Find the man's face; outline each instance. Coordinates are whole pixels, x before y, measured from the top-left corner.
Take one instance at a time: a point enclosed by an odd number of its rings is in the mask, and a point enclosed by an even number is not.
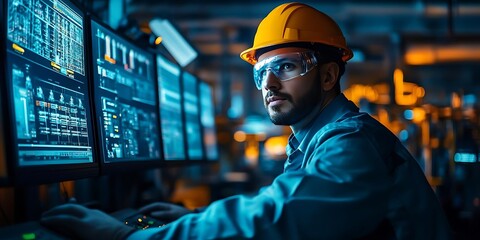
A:
[[[267,76],[261,88],[264,101],[264,105],[272,122],[277,125],[293,125],[310,113],[316,105],[320,102],[322,94],[318,67],[316,67],[304,75],[295,77],[286,81],[281,81],[275,74],[270,71],[267,71]],[[282,48],[273,50],[260,55],[258,59],[259,62],[263,60],[280,54],[300,52],[304,52],[308,50],[301,48],[291,48]]]

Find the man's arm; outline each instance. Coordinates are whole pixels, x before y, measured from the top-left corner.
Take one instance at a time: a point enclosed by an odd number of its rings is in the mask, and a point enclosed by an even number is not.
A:
[[[361,237],[374,230],[382,221],[387,211],[388,188],[391,184],[387,169],[383,161],[383,156],[378,152],[378,147],[356,128],[347,127],[333,129],[325,133],[318,139],[315,148],[307,149],[308,163],[305,169],[294,172],[285,173],[276,178],[273,183],[258,195],[253,197],[243,196],[235,196],[214,202],[202,213],[186,215],[178,220],[162,228],[148,231],[137,232],[130,236],[132,240],[140,236],[152,235],[156,237],[169,239],[184,238],[210,239],[239,237],[248,238],[260,238],[283,239],[308,238],[320,237],[328,239],[349,238]]]

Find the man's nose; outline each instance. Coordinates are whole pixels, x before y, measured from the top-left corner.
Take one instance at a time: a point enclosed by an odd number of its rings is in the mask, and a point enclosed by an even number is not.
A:
[[[281,84],[279,79],[271,69],[267,69],[266,71],[267,71],[264,81],[264,85],[265,89],[279,89],[281,88]]]

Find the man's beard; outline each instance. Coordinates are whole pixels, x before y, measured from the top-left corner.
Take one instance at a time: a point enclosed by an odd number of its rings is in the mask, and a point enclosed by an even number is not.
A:
[[[321,104],[320,101],[322,93],[318,93],[319,86],[315,86],[311,87],[307,93],[296,102],[295,103],[290,95],[272,92],[270,92],[265,96],[279,96],[285,98],[292,106],[290,110],[285,112],[281,112],[281,106],[275,106],[271,107],[271,112],[266,105],[266,109],[273,124],[278,125],[285,125],[287,126],[295,124],[306,116],[314,109],[317,104]]]

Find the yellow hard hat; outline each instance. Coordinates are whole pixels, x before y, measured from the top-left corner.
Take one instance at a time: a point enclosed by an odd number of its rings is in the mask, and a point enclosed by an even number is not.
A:
[[[260,49],[277,45],[300,42],[304,42],[319,43],[331,46],[336,47],[342,50],[342,60],[345,62],[353,57],[353,52],[348,48],[344,37],[341,30],[335,21],[327,15],[305,4],[299,3],[285,3],[275,8],[262,20],[257,29],[253,46],[240,54],[241,58],[253,65],[257,62],[256,56],[256,51]]]

